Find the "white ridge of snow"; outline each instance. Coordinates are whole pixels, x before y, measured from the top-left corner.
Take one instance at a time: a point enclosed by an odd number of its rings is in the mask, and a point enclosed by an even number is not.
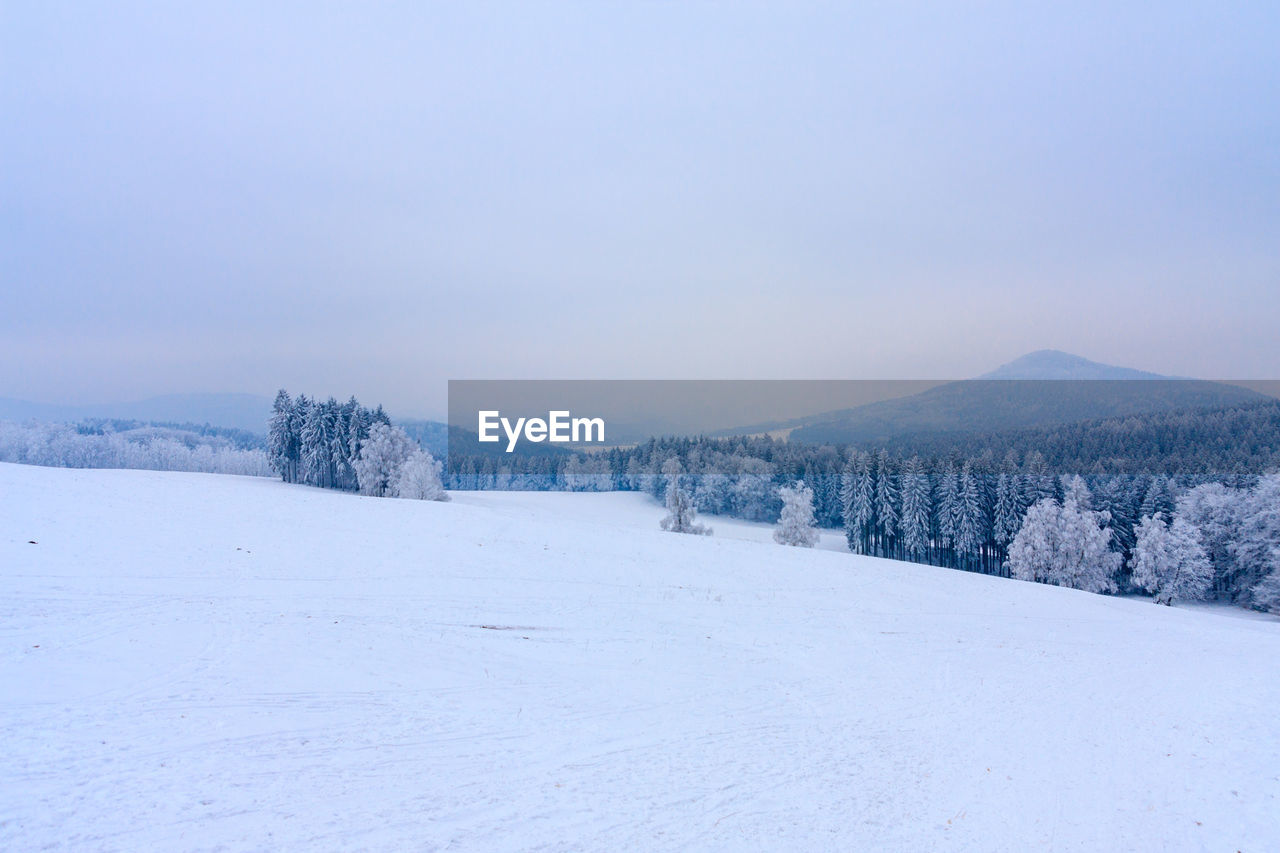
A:
[[[0,850],[184,850],[1280,850],[1280,621],[1243,618],[839,553],[831,531],[816,550],[773,545],[770,528],[715,520],[712,538],[660,532],[661,506],[636,494],[455,493],[450,503],[356,497],[243,476],[53,469],[0,464]]]

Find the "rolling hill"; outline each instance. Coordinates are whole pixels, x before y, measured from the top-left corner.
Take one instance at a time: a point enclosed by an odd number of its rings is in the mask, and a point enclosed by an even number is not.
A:
[[[1280,681],[1263,676],[1280,653],[1280,622],[1235,611],[1185,609],[842,553],[838,534],[813,551],[769,543],[769,527],[713,519],[713,538],[661,533],[659,507],[637,494],[457,493],[449,504],[360,497],[259,478],[135,471],[69,470],[0,464],[0,597],[5,603],[0,701],[0,846],[7,850],[73,849],[504,850],[1268,850],[1280,847]]]

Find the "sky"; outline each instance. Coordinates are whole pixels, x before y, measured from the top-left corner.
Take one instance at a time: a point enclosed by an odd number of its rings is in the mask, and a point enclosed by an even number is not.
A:
[[[162,393],[290,390],[377,402],[406,414],[441,414],[448,378],[953,378],[977,375],[1034,349],[1056,348],[1106,362],[1183,376],[1277,378],[1280,367],[1280,4],[774,3],[273,3],[1,3],[0,15],[0,395],[64,404],[129,400]]]

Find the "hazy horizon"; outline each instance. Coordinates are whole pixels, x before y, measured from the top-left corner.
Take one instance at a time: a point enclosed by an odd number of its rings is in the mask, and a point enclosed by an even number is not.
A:
[[[1096,4],[1049,10],[1007,3],[975,9],[823,6],[364,5],[343,10],[305,4],[158,6],[7,5],[0,13],[0,103],[9,119],[0,133],[0,396],[52,403],[97,403],[188,392],[351,394],[408,415],[439,415],[448,378],[912,378],[976,376],[1033,350],[1055,348],[1101,362],[1183,377],[1280,377],[1280,96],[1280,9],[1264,2],[1221,8],[1180,2],[1155,9]]]

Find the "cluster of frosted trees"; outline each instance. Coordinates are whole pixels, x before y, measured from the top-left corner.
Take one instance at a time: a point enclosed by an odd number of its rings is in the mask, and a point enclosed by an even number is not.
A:
[[[271,476],[272,470],[266,454],[258,449],[237,448],[223,439],[180,430],[139,428],[121,432],[98,428],[81,428],[68,424],[0,422],[0,461],[55,467],[84,468],[116,468]]]
[[[840,476],[839,498],[846,537],[852,552],[1004,575],[1008,548],[1029,509],[1041,500],[1062,497],[1062,484],[1039,455],[1032,454],[1020,465],[1012,456],[996,467],[979,460],[941,460],[930,463],[914,456],[903,463],[883,450],[877,454],[851,453]],[[1152,502],[1160,500],[1168,486],[1159,478],[1146,487]]]
[[[854,552],[958,567],[1099,592],[1146,590],[1162,602],[1212,597],[1262,609],[1280,605],[1280,475],[1261,476],[1253,486],[1232,487],[1211,481],[1183,489],[1167,476],[1101,478],[1093,492],[1080,476],[1055,477],[1034,452],[1020,467],[1010,458],[996,471],[981,474],[973,461],[928,466],[916,457],[899,464],[883,452],[877,455],[853,454],[842,475],[841,492],[846,535]]]
[[[1147,591],[1161,603],[1210,597],[1250,607],[1280,609],[1280,476],[1182,485],[1164,475],[1097,477],[1091,486],[1080,476],[1057,476],[1037,452],[994,465],[987,459],[898,460],[886,452],[848,454],[834,490],[849,547],[853,552],[984,572],[1098,592]],[[620,487],[664,493],[670,511],[674,493],[688,511],[723,512],[756,520],[778,520],[777,540],[801,546],[817,536],[809,531],[822,522],[816,489],[804,479],[792,486],[779,486],[774,472],[782,463],[703,453],[695,442],[685,458],[698,469],[695,475],[669,457],[657,471],[633,454],[617,482]]]
[[[366,495],[435,500],[448,500],[441,481],[441,465],[401,429],[392,425],[382,407],[372,410],[362,407],[354,397],[341,405],[333,397],[323,403],[300,394],[294,399],[283,388],[277,394],[268,426],[267,455],[271,466],[286,482],[353,491]]]
[[[1044,499],[1029,509],[1009,548],[1008,566],[1012,576],[1101,592],[1129,588],[1150,592],[1159,604],[1212,597],[1261,609],[1280,610],[1280,474],[1263,475],[1252,488],[1231,488],[1219,483],[1202,483],[1177,495],[1172,512],[1161,509],[1142,515],[1124,560],[1112,529],[1110,511],[1093,509],[1090,492],[1079,477],[1069,480],[1062,500]]]

